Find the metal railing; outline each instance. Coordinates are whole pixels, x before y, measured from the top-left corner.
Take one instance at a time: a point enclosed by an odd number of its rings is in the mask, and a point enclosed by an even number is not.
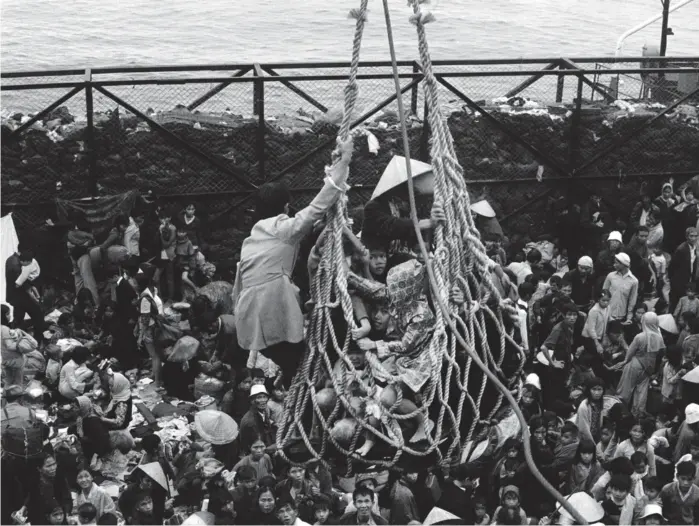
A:
[[[19,211],[21,227],[39,223],[31,214],[57,198],[81,198],[121,192],[130,189],[153,190],[170,202],[186,199],[212,203],[211,212],[226,227],[242,218],[226,220],[232,210],[247,210],[247,201],[261,183],[287,178],[298,208],[306,203],[320,185],[322,170],[335,140],[335,121],[350,64],[342,62],[323,63],[251,64],[74,69],[1,73],[4,126],[2,150],[3,209]],[[572,183],[612,187],[669,177],[684,178],[699,172],[697,137],[690,111],[683,121],[677,112],[699,98],[696,80],[699,76],[699,57],[584,57],[501,60],[439,60],[433,62],[445,107],[451,111],[450,124],[472,192],[489,195],[506,218],[516,216],[553,192],[573,188]],[[390,155],[398,152],[395,109],[396,99],[389,62],[362,62],[358,78],[361,110],[351,127],[367,129],[380,138],[381,150],[373,156],[359,140],[352,168],[353,204],[366,201]],[[415,61],[400,61],[401,95],[411,114],[411,139],[420,158],[427,159],[429,132],[425,122],[421,65]],[[62,106],[78,121],[47,129]],[[618,99],[645,103],[638,112],[626,111],[611,104]],[[529,195],[543,185],[545,192]],[[10,111],[24,114],[9,119]]]

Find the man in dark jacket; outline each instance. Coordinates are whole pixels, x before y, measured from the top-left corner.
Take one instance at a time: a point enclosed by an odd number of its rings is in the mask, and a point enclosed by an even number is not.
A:
[[[276,439],[276,424],[272,419],[271,413],[267,405],[269,399],[269,395],[264,385],[253,385],[250,391],[250,395],[251,409],[241,418],[239,435],[241,449],[247,454],[255,440],[259,437],[269,449],[274,446]]]
[[[696,246],[699,235],[697,229],[693,227],[688,227],[685,232],[686,241],[679,246],[673,255],[668,269],[668,273],[670,278],[670,312],[674,311],[675,307],[680,299],[684,294],[689,283],[696,280],[698,267]]]
[[[593,270],[593,260],[588,256],[582,256],[577,263],[577,268],[567,273],[563,279],[570,282],[572,286],[571,298],[580,309],[586,312],[594,305],[594,301],[595,278]]]
[[[376,514],[371,511],[374,503],[374,493],[368,487],[360,486],[353,493],[353,502],[357,511],[344,514],[339,520],[337,524],[344,525],[363,525],[374,524],[379,526],[389,524],[384,518]]]
[[[20,243],[17,252],[8,258],[5,264],[6,294],[7,301],[13,308],[13,322],[16,327],[22,326],[26,313],[30,316],[34,330],[34,337],[40,344],[43,340],[44,318],[40,304],[31,296],[26,287],[17,286],[16,282],[22,272],[22,264],[19,259],[23,253],[26,253],[25,257],[31,257],[27,248]]]

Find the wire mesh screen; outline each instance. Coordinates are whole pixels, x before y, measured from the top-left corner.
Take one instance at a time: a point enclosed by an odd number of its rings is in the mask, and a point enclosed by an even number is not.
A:
[[[2,211],[11,203],[21,203],[14,210],[20,227],[33,228],[44,223],[46,206],[51,200],[113,194],[133,189],[154,191],[176,207],[190,199],[214,218],[211,235],[220,237],[217,250],[224,258],[234,256],[252,220],[252,192],[267,181],[285,179],[292,191],[294,210],[306,206],[321,185],[341,116],[348,65],[247,65],[209,69],[96,70],[89,85],[80,71],[44,76],[3,76]],[[526,214],[536,228],[542,228],[538,195],[550,189],[550,195],[561,195],[574,178],[607,178],[585,182],[613,194],[636,176],[658,183],[658,176],[699,172],[696,81],[699,61],[691,58],[680,63],[687,73],[649,73],[638,61],[608,63],[557,61],[551,62],[435,63],[442,103],[473,197],[487,196],[500,214]],[[390,157],[403,154],[394,83],[389,63],[366,63],[359,70],[354,156],[351,169],[350,206],[357,207],[367,201]],[[404,63],[399,68],[403,107],[407,110],[411,156],[429,161],[429,134],[423,125],[425,105],[418,64]],[[17,136],[11,132],[71,91],[71,86],[87,87],[92,92],[92,127],[88,129],[85,88]],[[609,72],[620,69],[633,70],[622,74]],[[578,100],[579,77],[584,84]]]

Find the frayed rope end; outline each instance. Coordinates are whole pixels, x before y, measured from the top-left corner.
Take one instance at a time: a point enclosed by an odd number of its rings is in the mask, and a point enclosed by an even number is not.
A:
[[[348,16],[348,18],[357,20],[358,21],[368,22],[368,15],[367,11],[361,12],[363,11],[359,8],[353,8],[349,11]]]

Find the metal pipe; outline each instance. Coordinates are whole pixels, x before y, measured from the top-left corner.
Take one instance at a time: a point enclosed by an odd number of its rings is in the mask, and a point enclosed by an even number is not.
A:
[[[634,34],[660,19],[665,15],[665,10],[659,14],[654,16],[623,33],[618,39],[614,57],[619,57],[621,51],[623,46],[623,42],[630,36]],[[683,1],[673,6],[669,6],[668,14],[694,1],[695,0],[683,0]],[[663,3],[667,2],[669,5],[669,0],[663,0]],[[655,60],[657,57],[651,57]]]
[[[96,151],[94,136],[94,126],[93,117],[94,111],[92,86],[91,82],[92,76],[90,69],[86,69],[85,74],[86,113],[87,124],[86,129],[86,139],[88,163],[88,173],[90,193],[93,197],[98,196],[97,164]]]

